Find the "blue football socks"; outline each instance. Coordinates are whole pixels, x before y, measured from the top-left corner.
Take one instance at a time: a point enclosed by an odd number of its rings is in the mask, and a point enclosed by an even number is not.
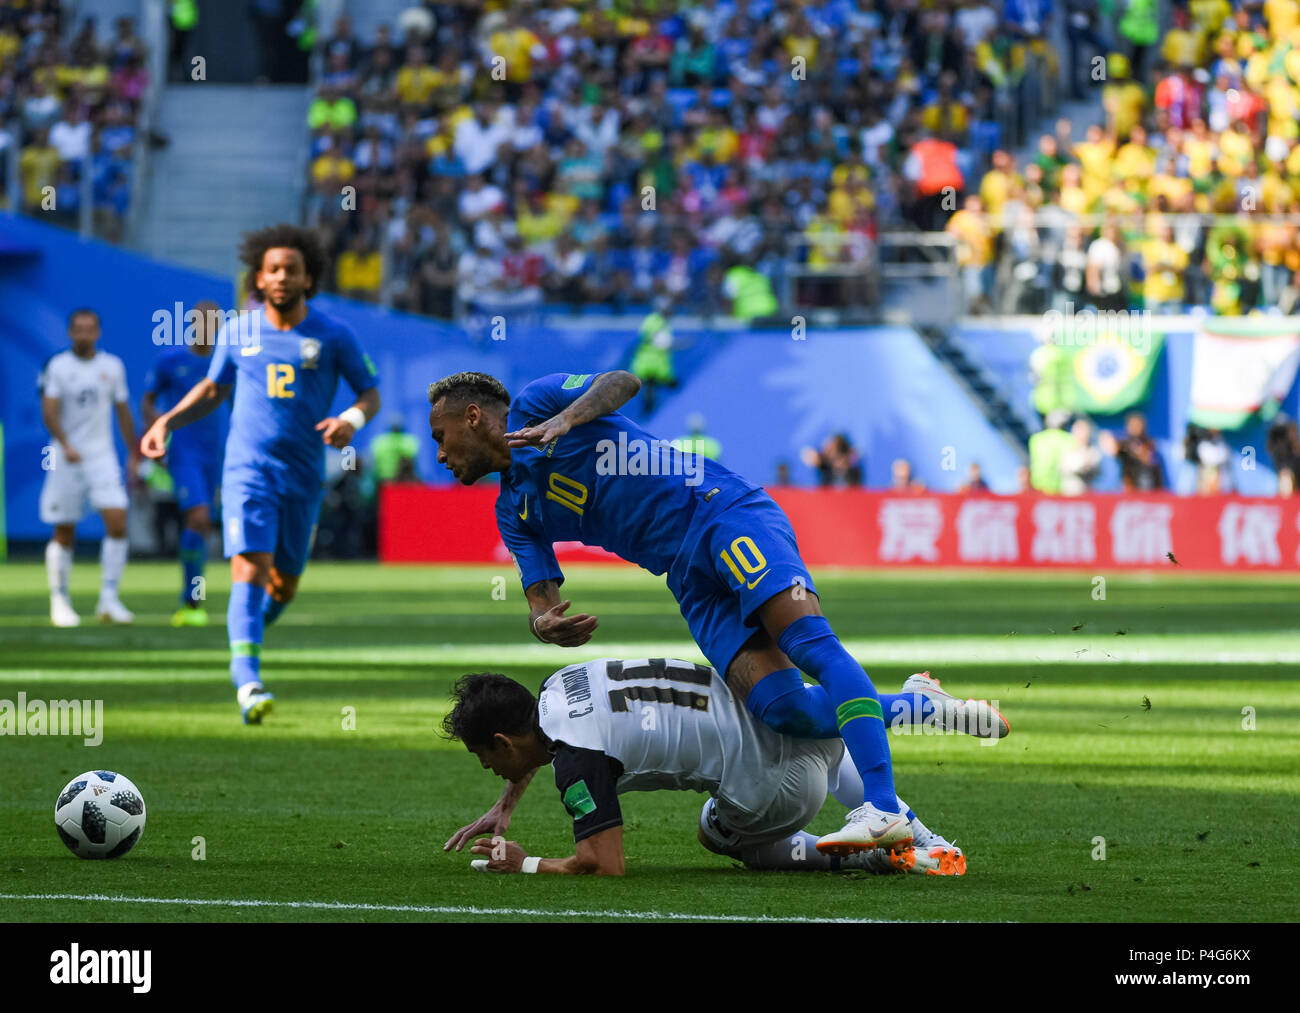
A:
[[[878,693],[861,666],[844,648],[823,616],[803,616],[788,626],[779,638],[779,646],[802,670],[818,681],[835,707],[836,724],[863,782],[865,800],[885,812],[897,812],[897,804],[885,722]],[[809,694],[805,694],[801,701],[806,708]],[[815,712],[808,719],[816,721]]]
[[[230,670],[232,681],[237,688],[249,683],[260,683],[260,653],[263,636],[263,609],[267,591],[264,587],[244,582],[234,582],[231,588],[227,619],[231,655]]]

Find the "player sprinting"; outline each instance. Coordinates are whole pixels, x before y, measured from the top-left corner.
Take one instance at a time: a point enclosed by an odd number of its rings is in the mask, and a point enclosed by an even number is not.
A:
[[[498,805],[507,819],[537,769],[551,764],[561,799],[573,822],[576,854],[564,859],[530,858],[518,843],[485,836],[474,841],[475,867],[483,871],[623,875],[623,821],[618,795],[629,791],[694,790],[710,793],[698,820],[698,839],[705,848],[756,869],[906,871],[936,875],[964,875],[967,861],[961,850],[924,826],[900,798],[895,804],[907,817],[914,844],[894,854],[878,848],[844,858],[818,851],[819,839],[805,830],[830,794],[851,808],[861,802],[862,784],[840,738],[796,739],[780,735],[754,719],[713,668],[667,659],[597,660],[563,668],[545,680],[537,699],[522,685],[500,674],[465,675],[454,688],[455,704],[442,723],[446,737],[461,740],[485,768],[511,782]],[[459,849],[478,831],[472,823],[446,843]]]
[[[239,256],[248,268],[248,289],[264,301],[264,306],[237,328],[222,328],[208,373],[179,403],[155,421],[142,440],[142,451],[155,460],[164,453],[167,434],[209,414],[235,390],[225,454],[221,492],[225,556],[230,557],[232,585],[227,618],[231,657],[230,669],[243,719],[248,724],[260,723],[274,702],[260,678],[260,653],[264,631],[292,601],[307,560],[323,494],[324,444],[342,449],[380,409],[376,369],[345,324],[308,307],[326,267],[326,254],[314,232],[291,225],[278,225],[245,235]],[[336,417],[327,415],[342,377],[358,400]]]
[[[220,417],[215,412],[172,434],[167,446],[166,465],[174,484],[182,525],[178,543],[183,582],[179,596],[179,607],[172,617],[172,626],[207,626],[208,616],[200,590],[207,558],[207,544],[221,472],[223,432]],[[194,345],[171,348],[161,356],[146,378],[146,388],[141,404],[146,427],[151,426],[161,412],[176,406],[195,385],[205,379],[221,322],[220,309],[214,302],[204,301],[193,306]]]
[[[820,851],[845,853],[872,848],[903,849],[912,841],[909,821],[898,809],[882,702],[865,671],[842,646],[822,614],[813,581],[800,557],[788,518],[764,491],[710,460],[681,453],[617,412],[639,389],[639,380],[624,370],[601,374],[552,374],[528,384],[512,403],[502,383],[484,373],[457,373],[429,386],[430,425],[440,461],[466,486],[493,472],[501,472],[501,491],[496,504],[497,527],[519,570],[530,609],[530,630],[541,641],[570,647],[587,643],[598,623],[593,615],[564,616],[570,604],[558,594],[563,577],[551,545],[559,540],[600,546],[658,575],[663,573],[697,644],[755,716],[778,733],[817,738],[842,737],[863,783],[864,797],[841,831],[818,841]],[[929,719],[946,695],[936,684],[920,686],[916,717]],[[804,685],[800,669],[819,681],[817,686]]]
[[[119,587],[128,557],[126,521],[127,492],[115,446],[111,419],[115,415],[128,451],[128,471],[133,479],[138,462],[125,368],[120,358],[96,347],[102,333],[98,314],[91,308],[74,309],[67,322],[71,348],[55,354],[45,364],[40,379],[42,419],[54,442],[38,506],[41,520],[55,529],[45,551],[52,624],[57,627],[77,627],[81,621],[70,600],[69,583],[77,525],[83,517],[87,499],[103,520],[105,536],[101,544],[101,588],[95,611],[99,621],[131,624],[135,617],[119,599]]]

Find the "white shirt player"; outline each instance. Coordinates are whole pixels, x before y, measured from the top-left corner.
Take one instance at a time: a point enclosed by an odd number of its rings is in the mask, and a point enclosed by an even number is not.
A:
[[[82,359],[68,349],[51,357],[41,374],[41,391],[44,396],[59,399],[61,423],[67,441],[86,460],[106,456],[116,463],[117,457],[113,437],[113,405],[129,401],[125,368],[120,358],[108,352],[99,351],[90,359]]]
[[[83,517],[86,499],[95,510],[126,509],[128,500],[114,441],[113,406],[129,400],[124,364],[117,356],[99,350],[91,359],[81,359],[69,349],[55,354],[47,363],[40,377],[41,394],[60,401],[60,421],[66,441],[80,456],[80,462],[69,462],[61,445],[55,444],[39,503],[42,522],[53,525],[76,524]]]
[[[549,677],[539,694],[538,713],[541,730],[553,742],[604,753],[622,765],[616,791],[691,789],[719,795],[747,813],[762,814],[776,797],[790,753],[791,741],[755,720],[741,701],[735,699],[720,675],[710,667],[663,658],[626,661],[603,659],[566,667]]]

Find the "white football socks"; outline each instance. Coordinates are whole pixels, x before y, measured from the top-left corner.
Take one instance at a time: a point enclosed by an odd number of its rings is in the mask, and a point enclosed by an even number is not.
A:
[[[128,542],[126,538],[115,538],[106,536],[101,543],[101,569],[102,575],[101,598],[115,600],[118,596],[118,587],[127,562]]]
[[[45,555],[48,583],[51,596],[65,598],[69,597],[69,579],[73,556],[73,551],[52,539],[47,543]]]

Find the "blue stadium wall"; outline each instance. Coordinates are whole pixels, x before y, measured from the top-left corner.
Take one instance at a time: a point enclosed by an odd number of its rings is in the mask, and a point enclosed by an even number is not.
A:
[[[843,430],[864,454],[868,484],[887,485],[892,459],[905,456],[933,489],[954,489],[969,460],[979,460],[994,488],[1012,488],[1019,460],[909,328],[877,328],[840,331],[810,331],[799,341],[785,331],[678,331],[680,386],[665,395],[649,420],[635,401],[628,412],[666,439],[684,434],[690,413],[703,413],[709,434],[721,441],[723,463],[758,482],[772,483],[777,461],[788,461],[794,482],[811,483],[815,477],[799,460],[800,448]],[[163,264],[23,218],[0,215],[0,417],[4,424],[9,538],[19,540],[42,539],[49,534],[37,516],[41,455],[48,438],[41,421],[35,381],[46,358],[67,346],[66,317],[78,305],[96,308],[103,323],[102,347],[125,360],[136,419],[145,374],[162,349],[153,343],[154,312],[209,299],[227,307],[233,298],[233,281]],[[422,441],[418,473],[429,482],[449,482],[451,476],[436,465],[427,432],[427,383],[451,372],[470,368],[495,374],[513,391],[547,372],[596,372],[629,365],[637,338],[637,318],[598,328],[579,322],[558,327],[535,315],[510,315],[503,340],[493,340],[486,326],[452,326],[323,295],[313,305],[344,320],[353,328],[379,367],[384,408],[381,417],[357,438],[359,450],[396,415]],[[80,531],[85,538],[99,537],[99,519],[91,518]],[[342,387],[335,406],[338,411],[352,400]],[[952,446],[951,470],[944,469],[944,450]]]

